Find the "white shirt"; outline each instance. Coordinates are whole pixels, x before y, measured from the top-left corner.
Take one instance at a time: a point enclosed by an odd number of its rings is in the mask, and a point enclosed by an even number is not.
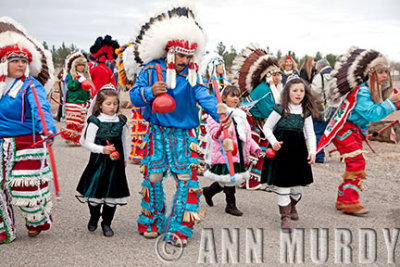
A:
[[[273,130],[281,118],[281,115],[275,111],[272,111],[268,118],[266,123],[264,124],[263,131],[271,145],[273,145],[279,141],[276,138],[273,133]],[[310,154],[316,154],[316,137],[314,132],[313,125],[312,117],[308,116],[304,122],[304,129],[303,129],[306,140]],[[295,114],[302,114],[303,110],[301,105],[297,105],[289,104],[290,113]]]
[[[103,150],[104,146],[99,145],[95,144],[95,138],[99,127],[93,123],[89,123],[87,127],[86,136],[86,141],[84,142],[84,146],[90,151],[93,153],[100,153],[104,154]],[[102,122],[118,122],[119,118],[117,114],[111,115],[100,113],[100,115],[96,117]],[[127,157],[126,146],[126,137],[127,125],[125,125],[123,129],[121,139],[122,137],[122,143],[124,155],[124,160],[127,161],[128,155]]]

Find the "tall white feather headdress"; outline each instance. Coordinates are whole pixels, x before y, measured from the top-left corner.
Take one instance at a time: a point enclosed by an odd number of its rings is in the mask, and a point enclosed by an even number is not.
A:
[[[197,79],[198,66],[197,59],[201,57],[204,52],[206,42],[206,38],[202,28],[198,23],[195,18],[196,13],[192,1],[172,1],[167,9],[165,8],[149,17],[139,24],[133,38],[135,44],[133,48],[134,57],[126,56],[125,65],[127,73],[137,73],[141,67],[145,66],[150,61],[166,57],[167,61],[167,78],[166,82],[168,88],[175,88],[176,84],[175,59],[175,53],[180,53],[193,56],[189,64],[189,70],[187,79],[192,86],[196,85]],[[130,61],[134,58],[134,64]]]
[[[54,69],[51,52],[46,49],[43,46],[40,42],[28,35],[24,27],[11,18],[7,17],[0,17],[0,55],[5,50],[13,46],[17,46],[26,50],[31,54],[31,60],[24,76],[31,75],[41,83],[48,92],[53,87],[55,80],[54,73]],[[5,86],[4,82],[2,81],[7,75],[8,61],[2,56],[0,64],[0,98]],[[23,84],[12,87],[18,89]],[[14,94],[10,91],[10,95]]]

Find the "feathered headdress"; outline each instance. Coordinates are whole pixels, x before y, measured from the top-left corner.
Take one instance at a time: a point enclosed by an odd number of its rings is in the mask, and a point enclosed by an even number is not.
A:
[[[329,90],[327,94],[327,98],[330,104],[336,104],[346,95],[361,84],[367,82],[370,74],[374,72],[380,67],[388,67],[389,65],[388,61],[383,55],[376,51],[371,49],[369,50],[353,47],[349,49],[347,54],[343,56],[336,62],[334,70],[331,72],[329,82]],[[378,92],[379,96],[374,96],[375,92],[372,90],[371,94],[375,100],[382,97],[382,93]],[[375,85],[375,81],[372,81],[371,87],[370,89],[374,89]]]
[[[130,62],[130,63],[134,62],[134,58],[133,47],[134,43],[128,43],[115,50],[118,56],[117,62],[118,72],[118,78],[119,76],[118,82],[123,86],[127,86],[131,87],[133,86],[133,82],[135,78],[135,73],[130,72],[128,71],[133,69],[131,68],[126,68],[127,63],[125,62]]]
[[[63,70],[63,79],[64,81],[67,76],[70,72],[73,79],[77,74],[76,70],[76,66],[81,64],[85,66],[85,68],[83,74],[88,81],[91,82],[91,77],[89,73],[88,64],[86,57],[80,52],[72,52],[65,60]]]
[[[232,81],[233,85],[237,86],[241,91],[241,96],[244,97],[251,93],[252,90],[265,79],[270,76],[274,73],[279,72],[278,61],[274,56],[270,55],[263,49],[259,45],[255,44],[251,44],[243,49],[236,57],[233,62],[232,69],[234,76]]]
[[[105,62],[105,60],[112,60],[117,58],[117,56],[114,50],[120,47],[117,41],[112,39],[111,35],[107,35],[103,38],[104,37],[98,37],[95,42],[90,48],[90,52],[92,56],[98,60],[100,62]]]
[[[5,79],[8,74],[8,62],[16,58],[21,59],[25,59],[29,64],[26,69],[25,76],[31,75],[41,83],[48,92],[53,86],[55,81],[54,74],[54,69],[51,52],[44,48],[42,44],[27,34],[25,28],[14,20],[8,17],[1,17],[0,20],[0,98],[1,98],[5,89]],[[22,85],[24,79],[21,79],[13,88],[10,94],[12,96],[16,94]]]
[[[222,64],[224,73],[222,78],[226,79],[226,74],[225,63],[223,59],[220,55],[214,53],[205,54],[200,65],[201,74],[208,79],[209,79],[214,76],[216,77],[218,76],[216,72],[217,68],[217,67],[221,62]]]
[[[197,59],[202,55],[205,48],[206,40],[205,35],[202,28],[195,19],[195,12],[193,3],[190,1],[171,2],[169,7],[157,13],[143,21],[138,27],[133,39],[135,43],[134,48],[133,47],[135,64],[125,61],[126,67],[133,67],[133,72],[138,72],[139,68],[154,60],[167,57],[167,80],[166,78],[167,87],[173,89],[176,85],[175,58],[175,53],[179,53],[194,56],[189,64],[189,70],[187,79],[192,86],[196,85],[198,68]]]

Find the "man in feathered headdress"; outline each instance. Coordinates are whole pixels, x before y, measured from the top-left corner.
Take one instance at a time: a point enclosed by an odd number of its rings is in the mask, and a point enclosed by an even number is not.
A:
[[[263,167],[265,152],[268,145],[268,141],[264,135],[262,129],[265,122],[272,111],[275,104],[280,102],[280,94],[282,90],[281,77],[279,73],[278,61],[275,57],[269,54],[257,44],[250,44],[238,54],[233,63],[232,69],[235,74],[233,81],[233,85],[237,86],[242,92],[242,97],[246,97],[243,103],[247,110],[247,118],[252,130],[252,137],[261,148],[263,152],[259,158],[251,157],[253,163],[250,167],[250,178],[243,187],[249,190],[256,190],[261,188],[261,175]]]
[[[197,169],[198,165],[197,156],[198,147],[195,129],[199,124],[199,120],[196,106],[197,102],[215,119],[219,122],[219,117],[216,112],[216,98],[208,94],[208,89],[200,84],[196,59],[202,54],[205,44],[205,37],[202,29],[196,21],[192,7],[188,5],[172,4],[167,11],[155,15],[147,20],[138,30],[132,50],[137,65],[144,66],[130,92],[132,104],[137,107],[145,107],[144,117],[150,124],[148,132],[144,140],[146,143],[142,169],[144,174],[144,180],[142,184],[142,213],[138,220],[139,233],[148,238],[155,238],[165,229],[167,241],[177,245],[185,245],[188,238],[192,236],[192,230],[195,220],[199,220],[199,194],[200,190],[197,178]],[[170,216],[165,216],[166,209],[162,181],[169,170],[177,183],[177,187]],[[152,104],[156,97],[164,93],[168,94],[176,103],[176,109],[169,113],[156,113]],[[156,64],[161,66],[164,79],[157,82]],[[129,69],[130,62],[125,61],[125,67]]]
[[[43,139],[41,135],[46,127],[49,131],[56,132],[50,109],[50,105],[46,99],[46,88],[50,89],[54,83],[53,73],[54,69],[50,52],[44,49],[41,43],[29,36],[24,28],[11,18],[1,17],[0,22],[0,155],[1,168],[0,177],[0,243],[8,243],[16,239],[16,225],[13,208],[11,204],[19,207],[25,219],[29,237],[37,236],[41,231],[48,230],[52,224],[52,220],[50,212],[52,205],[48,184],[53,175],[49,166],[47,149],[45,144],[33,145]]]
[[[344,56],[336,63],[335,68],[331,73],[331,78],[329,91],[327,95],[328,102],[333,103],[341,102],[336,112],[330,121],[317,147],[317,153],[325,147],[331,142],[335,145],[345,162],[346,166],[346,170],[343,176],[343,180],[338,189],[336,208],[342,211],[346,214],[361,215],[368,213],[368,210],[361,205],[359,199],[359,195],[362,189],[362,183],[366,177],[362,143],[368,133],[369,122],[374,122],[379,121],[400,108],[400,93],[394,93],[391,87],[390,81],[389,64],[386,58],[376,51],[356,48],[351,48],[348,53]]]
[[[115,51],[115,49],[119,48],[119,45],[117,41],[113,40],[111,36],[107,35],[104,37],[98,37],[95,42],[90,48],[90,55],[96,59],[96,63],[90,67],[90,75],[92,79],[94,86],[91,93],[92,99],[100,89],[105,85],[111,83],[112,83],[116,89],[117,85],[115,79],[114,74],[105,64],[106,60],[110,61],[117,58]]]

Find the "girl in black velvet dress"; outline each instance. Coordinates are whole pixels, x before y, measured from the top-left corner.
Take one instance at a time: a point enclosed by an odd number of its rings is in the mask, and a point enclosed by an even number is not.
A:
[[[295,206],[301,197],[301,187],[311,184],[313,180],[312,170],[310,165],[315,162],[316,144],[314,131],[312,117],[317,115],[317,110],[309,88],[305,81],[297,76],[289,76],[281,97],[281,104],[275,106],[263,128],[264,133],[276,153],[275,157],[268,161],[268,168],[263,170],[263,175],[267,176],[269,190],[278,194],[278,203],[281,215],[281,227],[284,229],[291,228],[290,219],[295,220],[299,219]]]
[[[122,115],[117,115],[119,108],[119,102],[118,95],[115,89],[102,89],[108,85],[102,88],[96,95],[92,114],[87,121],[87,127],[83,134],[83,145],[91,152],[90,159],[88,164],[82,175],[77,188],[78,193],[77,198],[82,202],[88,202],[90,212],[91,216],[88,225],[88,230],[92,232],[97,228],[98,221],[101,214],[103,219],[101,224],[104,236],[113,236],[113,231],[110,226],[116,209],[116,205],[126,205],[126,199],[129,195],[129,191],[125,171],[127,154],[125,149],[126,135],[126,117]],[[100,214],[101,206],[103,206],[102,212]],[[119,153],[119,157],[115,155]]]

